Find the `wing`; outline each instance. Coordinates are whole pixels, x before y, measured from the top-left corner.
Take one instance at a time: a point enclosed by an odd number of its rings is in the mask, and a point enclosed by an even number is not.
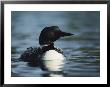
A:
[[[24,51],[24,53],[20,56],[20,60],[24,61],[25,62],[29,62],[27,63],[31,66],[38,66],[40,62],[42,53],[42,49],[39,47],[40,48],[35,48],[29,47],[29,49],[28,47],[26,51]]]

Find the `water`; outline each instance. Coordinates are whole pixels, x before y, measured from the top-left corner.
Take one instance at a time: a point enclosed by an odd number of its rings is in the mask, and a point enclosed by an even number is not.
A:
[[[11,70],[11,76],[16,77],[63,77],[99,77],[100,75],[100,12],[96,11],[85,11],[79,12],[81,11],[61,12],[23,12],[17,11],[19,12],[14,11],[13,10],[11,14],[12,22],[12,52],[11,59],[12,57]],[[66,58],[66,60],[65,62],[61,61],[60,62],[56,61],[45,61],[42,63],[46,66],[42,66],[43,68],[45,67],[49,69],[47,70],[42,70],[41,67],[34,67],[28,66],[27,62],[19,61],[17,61],[21,54],[29,47],[38,47],[39,45],[38,41],[39,35],[42,29],[47,26],[55,26],[53,25],[57,25],[62,31],[74,33],[75,34],[74,36],[66,37],[60,39],[55,42],[55,46],[62,49]]]

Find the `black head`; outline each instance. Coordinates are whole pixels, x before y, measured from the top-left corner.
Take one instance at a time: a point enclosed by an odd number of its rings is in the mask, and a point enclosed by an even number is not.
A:
[[[70,36],[74,34],[63,32],[61,31],[58,26],[52,26],[50,27],[45,27],[41,32],[39,39],[39,44],[42,45],[49,45],[53,43],[55,41],[61,37],[68,36]]]

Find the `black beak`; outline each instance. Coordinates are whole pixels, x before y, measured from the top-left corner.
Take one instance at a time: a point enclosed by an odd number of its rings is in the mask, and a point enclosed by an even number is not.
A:
[[[74,35],[75,34],[65,32],[61,32],[61,37]]]

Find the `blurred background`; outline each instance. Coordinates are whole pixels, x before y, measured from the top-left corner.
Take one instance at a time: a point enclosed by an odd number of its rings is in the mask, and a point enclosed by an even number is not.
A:
[[[99,77],[100,75],[100,12],[98,11],[33,11],[12,11],[11,14],[11,26],[12,34],[11,32],[12,37],[11,47],[12,52],[11,59],[12,57],[11,69],[12,71],[11,76],[18,76],[16,77],[23,76],[33,76],[31,77],[38,76],[36,77],[55,76],[74,77]],[[20,62],[14,61],[19,58],[22,53],[29,47],[39,47],[39,43],[38,41],[40,33],[44,27],[48,27],[49,26],[59,26],[59,27],[62,31],[74,33],[76,35],[69,37],[65,37],[60,39],[55,42],[55,46],[62,49],[67,59],[67,61],[64,67],[63,72],[57,73],[54,76],[53,74],[51,75],[44,72],[39,68],[37,67],[30,67],[24,62]]]

